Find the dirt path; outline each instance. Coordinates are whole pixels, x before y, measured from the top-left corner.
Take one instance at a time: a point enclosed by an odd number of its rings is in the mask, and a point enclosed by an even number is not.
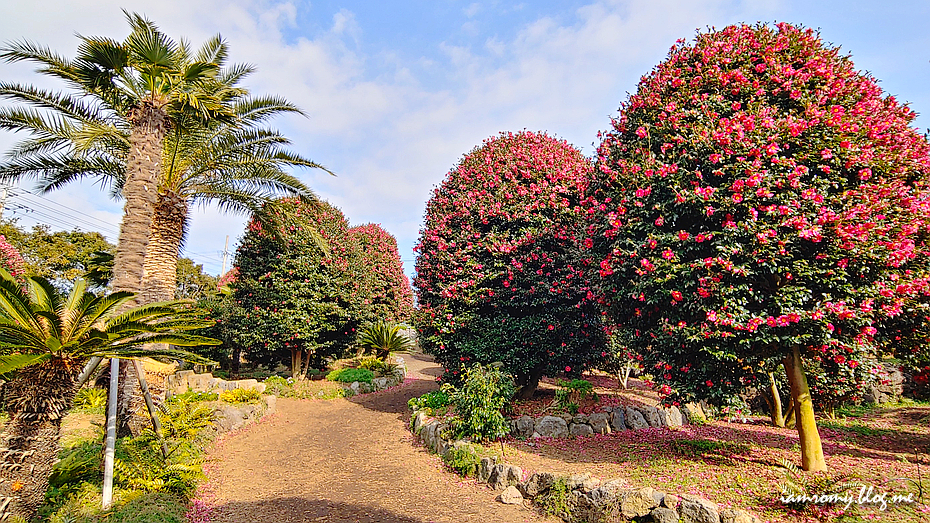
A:
[[[533,522],[546,521],[528,508],[504,505],[495,500],[496,493],[444,470],[440,460],[415,443],[406,426],[409,419],[406,401],[434,388],[440,368],[423,355],[404,355],[412,382],[400,388],[345,400],[324,401],[279,399],[276,415],[220,443],[210,457],[215,460],[211,477],[216,497],[217,513],[214,521],[231,523],[350,522]]]

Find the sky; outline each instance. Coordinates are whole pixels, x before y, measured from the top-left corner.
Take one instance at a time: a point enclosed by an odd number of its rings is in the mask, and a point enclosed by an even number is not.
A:
[[[271,0],[60,0],[56,2],[0,2],[0,42],[30,40],[73,57],[81,34],[123,39],[130,31],[120,8],[146,15],[171,37],[187,39],[196,46],[218,33],[230,44],[230,62],[248,62],[258,69],[245,83],[253,94],[277,94],[297,104],[308,116],[286,115],[271,123],[293,141],[292,149],[332,170],[337,177],[318,170],[298,170],[293,173],[345,213],[351,224],[379,223],[397,238],[406,273],[412,278],[416,245],[427,199],[461,157],[489,138],[505,131],[543,131],[566,140],[591,156],[598,131],[608,129],[611,118],[642,76],[664,59],[677,38],[691,39],[697,31],[744,22],[788,22],[819,29],[825,42],[842,47],[859,69],[875,76],[884,90],[922,115],[930,111],[930,1],[663,0],[563,0],[458,2],[449,0],[283,2]],[[31,181],[13,188],[2,213],[26,226],[44,222],[53,230],[76,228],[101,232],[115,243],[123,206],[91,181],[35,197]],[[229,268],[247,216],[225,215],[210,207],[195,209],[183,254],[202,264],[206,273],[220,274],[228,236]],[[31,65],[0,63],[0,79],[59,89],[63,86],[34,73]],[[0,152],[8,150],[18,137],[0,130]],[[923,131],[930,127],[930,116],[919,116],[914,125]]]

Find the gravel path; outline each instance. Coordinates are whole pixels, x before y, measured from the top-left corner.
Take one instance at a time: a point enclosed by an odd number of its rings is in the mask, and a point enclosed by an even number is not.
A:
[[[329,401],[278,399],[276,415],[221,442],[212,453],[211,481],[216,498],[216,522],[240,523],[343,522],[392,522],[415,523],[440,522],[547,522],[529,508],[504,505],[495,500],[495,492],[443,470],[441,461],[416,443],[406,427],[409,419],[406,401],[436,387],[434,379],[442,370],[425,355],[404,355],[412,381],[401,387],[379,393]]]

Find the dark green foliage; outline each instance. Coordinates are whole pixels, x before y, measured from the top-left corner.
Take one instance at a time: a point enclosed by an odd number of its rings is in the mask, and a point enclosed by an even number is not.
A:
[[[369,383],[369,385],[374,377],[373,372],[367,369],[355,368],[345,368],[333,371],[327,374],[326,378],[331,381],[335,381],[343,383],[362,382]]]
[[[509,434],[509,426],[501,411],[514,394],[513,379],[502,371],[499,366],[475,364],[464,369],[462,381],[459,386],[454,388],[447,383],[443,390],[448,393],[456,415],[450,422],[457,438],[469,438],[479,441],[495,440]]]
[[[394,325],[381,321],[368,325],[362,329],[356,343],[365,350],[373,352],[377,358],[384,360],[392,352],[406,350],[412,348],[412,343],[408,337],[400,333],[400,325]]]
[[[237,251],[235,264],[238,274],[234,287],[233,300],[226,314],[227,343],[240,346],[249,361],[263,364],[296,363],[295,356],[309,357],[311,367],[320,367],[324,358],[342,355],[355,336],[364,308],[364,297],[358,294],[359,286],[349,262],[356,254],[357,246],[348,241],[348,222],[339,210],[327,203],[303,203],[296,200],[280,200],[253,217]],[[300,369],[291,369],[295,377]]]
[[[597,395],[593,391],[593,386],[589,381],[581,379],[574,379],[570,381],[560,380],[556,383],[559,387],[555,394],[554,406],[559,409],[568,411],[573,415],[577,413],[580,407],[580,403],[590,398],[597,400]]]

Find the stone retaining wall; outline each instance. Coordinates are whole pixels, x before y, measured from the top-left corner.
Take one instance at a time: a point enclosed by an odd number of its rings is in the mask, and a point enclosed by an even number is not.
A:
[[[544,497],[557,486],[567,490],[567,513],[559,514],[563,520],[571,522],[594,521],[615,522],[632,520],[643,521],[649,516],[655,523],[759,523],[759,519],[747,511],[736,509],[721,509],[714,503],[698,496],[669,494],[650,487],[634,487],[619,479],[602,481],[587,474],[559,477],[549,473],[534,473],[527,478],[519,467],[498,462],[497,457],[482,457],[476,479],[494,489],[502,491],[498,499],[503,503],[518,504]],[[575,416],[570,422],[563,417],[545,416],[537,420],[526,416],[513,420],[513,425],[529,436],[543,437],[541,430],[546,433],[557,433],[564,436],[592,434],[597,429],[609,432],[615,425],[618,430],[637,429],[627,424],[628,416],[639,429],[651,426],[641,407],[618,407],[607,413],[599,413],[582,418]],[[411,429],[430,450],[445,457],[454,449],[476,452],[467,440],[453,441],[444,437],[448,426],[421,410],[413,413]],[[666,410],[663,418],[657,408],[654,417],[650,406],[648,418],[658,424],[662,420],[676,422],[675,414]]]
[[[218,393],[229,390],[240,389],[251,389],[263,393],[267,386],[254,379],[235,380],[229,381],[215,377],[210,373],[197,374],[192,370],[177,371],[165,379],[165,393],[167,397],[191,391],[198,392],[214,392]]]
[[[519,438],[583,436],[594,434],[604,434],[624,430],[638,430],[651,427],[678,427],[689,423],[689,417],[705,418],[704,414],[699,405],[690,405],[680,409],[674,406],[670,407],[636,406],[605,407],[603,412],[573,415],[566,413],[539,417],[535,419],[529,416],[524,416],[511,420],[511,434]]]
[[[259,420],[264,416],[272,414],[276,411],[276,395],[262,395],[262,403],[237,405],[218,401],[209,403],[214,413],[214,428],[217,434],[234,431]]]
[[[404,359],[399,356],[395,356],[397,367],[396,371],[392,375],[373,378],[372,383],[362,382],[353,382],[350,384],[343,384],[348,396],[375,392],[387,389],[403,383],[407,374],[407,368]]]

